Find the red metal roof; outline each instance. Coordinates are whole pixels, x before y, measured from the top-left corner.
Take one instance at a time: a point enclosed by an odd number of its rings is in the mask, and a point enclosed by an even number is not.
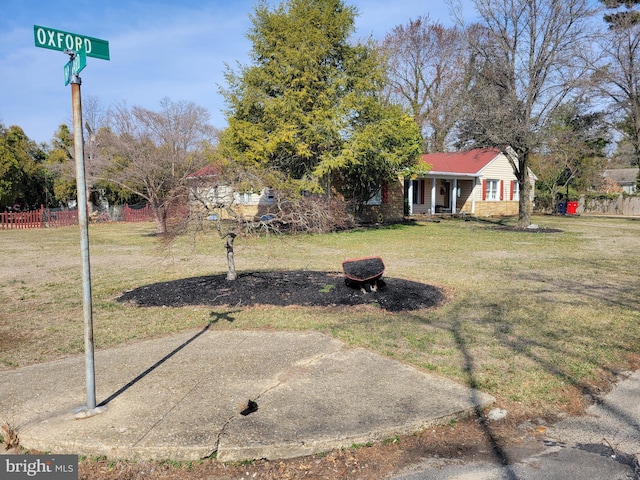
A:
[[[482,148],[463,152],[447,153],[441,153],[423,154],[422,161],[432,166],[428,174],[440,173],[476,175],[502,152],[497,148]]]
[[[212,165],[208,165],[195,172],[188,175],[188,178],[196,178],[214,176],[218,175],[218,168]]]

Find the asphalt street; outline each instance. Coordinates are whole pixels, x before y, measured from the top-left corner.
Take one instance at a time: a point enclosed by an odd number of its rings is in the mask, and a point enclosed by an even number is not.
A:
[[[488,460],[471,462],[441,459],[427,459],[419,465],[413,466],[402,474],[395,476],[393,480],[570,480],[640,480],[640,372],[630,373],[608,394],[589,407],[584,416],[566,418],[550,427],[540,440],[531,440],[523,444],[506,448],[495,453],[494,457]]]

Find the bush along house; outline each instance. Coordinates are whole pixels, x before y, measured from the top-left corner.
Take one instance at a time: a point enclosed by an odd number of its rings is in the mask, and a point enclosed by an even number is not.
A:
[[[518,214],[519,192],[518,182],[509,160],[503,151],[497,148],[482,148],[463,152],[423,154],[422,161],[431,166],[427,173],[406,183],[405,189],[409,215],[424,214],[466,214],[479,217],[498,216],[510,216]],[[535,175],[529,171],[531,182],[531,198],[533,206]]]

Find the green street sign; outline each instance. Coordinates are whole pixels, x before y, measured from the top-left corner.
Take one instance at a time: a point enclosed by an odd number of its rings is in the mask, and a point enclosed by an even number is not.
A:
[[[86,67],[86,54],[82,51],[78,51],[74,56],[73,60],[71,60],[65,64],[64,69],[65,87],[69,84],[72,76],[76,75]]]
[[[34,25],[34,31],[35,47],[46,48],[61,51],[66,51],[66,50],[78,52],[83,51],[88,56],[105,60],[109,60],[109,45],[108,41],[90,37]]]

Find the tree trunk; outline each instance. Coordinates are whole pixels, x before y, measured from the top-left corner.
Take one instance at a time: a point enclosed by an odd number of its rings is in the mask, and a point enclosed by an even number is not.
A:
[[[233,245],[236,235],[237,234],[231,233],[226,233],[226,245],[227,255],[228,271],[226,279],[229,281],[237,280],[237,274],[235,270],[234,254]]]
[[[525,152],[518,155],[519,171],[518,179],[520,183],[519,211],[518,218],[518,227],[528,227],[531,223],[531,202],[530,198],[531,188],[531,184],[529,176],[528,161],[528,153]]]
[[[157,235],[165,235],[167,232],[167,212],[165,208],[161,207],[154,208],[155,213],[157,228]]]
[[[531,223],[531,203],[530,199],[531,187],[528,164],[529,163],[528,150],[516,151],[512,148],[507,148],[504,152],[508,159],[513,169],[513,171],[518,181],[519,189],[518,216],[518,227],[528,227]]]

